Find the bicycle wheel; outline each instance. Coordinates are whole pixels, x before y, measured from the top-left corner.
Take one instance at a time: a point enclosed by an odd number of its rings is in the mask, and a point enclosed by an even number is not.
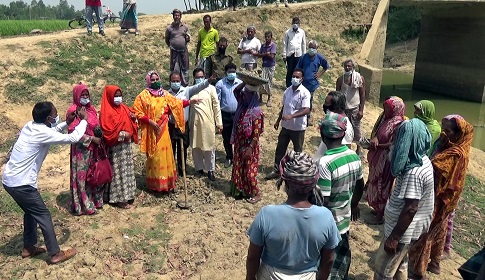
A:
[[[75,29],[79,27],[79,23],[77,19],[72,19],[74,20],[70,20],[68,24],[71,29]]]
[[[80,22],[78,22],[80,27],[85,28],[86,28],[87,24],[87,23],[86,19],[83,18],[78,21]]]

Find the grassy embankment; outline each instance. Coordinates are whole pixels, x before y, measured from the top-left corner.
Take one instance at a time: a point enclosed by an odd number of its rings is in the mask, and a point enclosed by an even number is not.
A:
[[[32,30],[36,29],[40,29],[45,32],[49,32],[70,29],[67,20],[0,20],[0,36],[12,36],[25,34],[29,34]]]

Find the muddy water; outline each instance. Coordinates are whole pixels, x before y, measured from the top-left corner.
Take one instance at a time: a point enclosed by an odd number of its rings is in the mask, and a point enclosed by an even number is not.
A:
[[[442,117],[451,114],[458,114],[462,116],[469,122],[475,126],[473,146],[485,151],[485,103],[483,104],[466,101],[455,98],[443,96],[432,93],[412,90],[413,75],[391,70],[386,70],[383,74],[383,82],[381,90],[381,105],[386,96],[394,95],[400,97],[406,102],[406,116],[412,117],[414,113],[414,105],[418,100],[427,99],[433,101],[436,109],[436,119],[441,122]]]

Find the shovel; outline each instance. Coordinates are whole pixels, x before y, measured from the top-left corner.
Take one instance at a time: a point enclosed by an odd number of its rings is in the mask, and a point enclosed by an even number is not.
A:
[[[188,209],[191,207],[191,203],[188,201],[187,186],[186,171],[185,160],[185,156],[183,150],[181,154],[182,164],[182,168],[184,187],[184,194],[185,198],[182,202],[182,200],[177,201],[177,206],[182,209]],[[182,150],[184,146],[183,144],[183,140],[181,137],[180,142],[180,146]]]

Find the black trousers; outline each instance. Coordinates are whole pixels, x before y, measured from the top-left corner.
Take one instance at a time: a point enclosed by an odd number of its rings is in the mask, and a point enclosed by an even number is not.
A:
[[[182,151],[184,156],[184,163],[186,167],[187,160],[187,151],[189,144],[189,126],[187,121],[184,128],[186,128],[185,133],[181,133],[179,129],[175,128],[175,124],[169,122],[168,124],[170,137],[172,146],[173,153],[176,160],[177,166],[177,170],[179,175],[183,175],[182,170]],[[183,147],[180,142],[181,138],[183,142]]]
[[[275,156],[274,169],[278,169],[281,160],[286,154],[290,141],[293,143],[293,150],[296,152],[302,152],[304,140],[305,130],[301,131],[295,131],[289,130],[285,128],[282,128],[278,136],[278,141],[276,149]]]
[[[37,224],[40,227],[43,235],[49,256],[57,254],[60,250],[54,229],[51,215],[37,189],[28,185],[16,187],[10,187],[3,185],[6,190],[24,212],[24,229],[23,238],[24,248],[35,246],[37,243]]]
[[[229,5],[228,3],[229,7],[231,7],[236,8],[237,6],[237,2],[239,1],[235,0],[229,0]]]
[[[229,113],[222,111],[221,111],[223,126],[222,136],[223,138],[223,143],[226,155],[226,159],[231,160],[233,160],[233,148],[230,142],[233,126],[235,113]]]
[[[291,85],[291,81],[293,73],[300,58],[301,57],[295,57],[294,53],[293,55],[286,57],[287,61],[286,63],[287,65],[286,83],[286,87],[292,86]]]

